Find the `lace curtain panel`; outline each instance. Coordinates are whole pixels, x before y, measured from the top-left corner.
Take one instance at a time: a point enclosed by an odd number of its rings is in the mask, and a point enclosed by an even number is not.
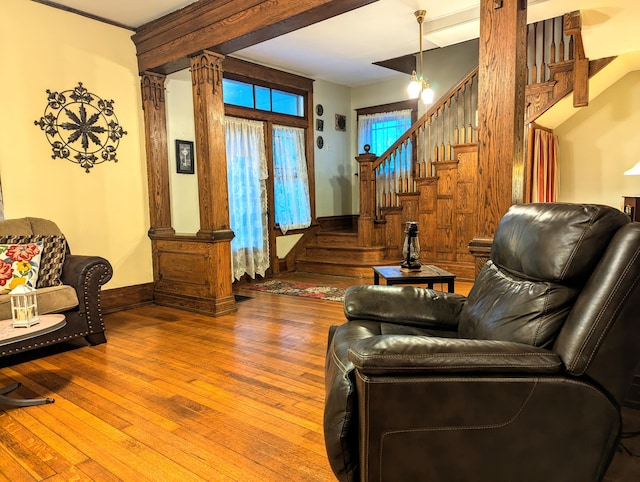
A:
[[[358,145],[360,152],[364,152],[364,145],[370,144],[370,153],[380,156],[411,127],[411,110],[406,110],[360,115],[358,119]],[[388,201],[380,200],[394,198],[396,193],[412,176],[412,149],[411,141],[394,152],[388,162],[381,163],[376,172],[376,196],[380,205],[388,205]]]
[[[305,149],[305,129],[274,125],[273,130],[274,193],[275,215],[275,220],[283,234],[292,229],[302,229],[310,226],[311,218],[308,176]]]
[[[364,152],[364,145],[367,144],[371,145],[370,153],[380,156],[403,134],[411,127],[411,110],[396,111],[362,115],[358,116],[358,152]],[[410,153],[410,149],[406,150]]]
[[[225,121],[229,200],[230,226],[236,235],[231,243],[232,255],[232,270],[234,279],[238,280],[246,273],[254,279],[257,275],[263,276],[270,264],[269,253],[267,210],[267,183],[268,173],[264,142],[264,127],[262,122],[226,117]]]

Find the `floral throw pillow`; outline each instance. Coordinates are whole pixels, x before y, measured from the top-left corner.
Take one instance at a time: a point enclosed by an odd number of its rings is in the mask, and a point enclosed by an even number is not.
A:
[[[42,255],[38,273],[36,288],[41,288],[62,285],[61,277],[63,264],[66,256],[67,244],[64,235],[8,235],[0,236],[0,244],[26,244],[42,242]]]
[[[34,289],[36,286],[43,247],[43,242],[37,242],[26,244],[0,244],[0,294],[7,294],[19,285],[25,284]]]

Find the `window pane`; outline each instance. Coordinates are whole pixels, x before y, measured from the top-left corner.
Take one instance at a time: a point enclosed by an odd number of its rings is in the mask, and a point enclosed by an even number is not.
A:
[[[250,108],[254,108],[254,100],[253,85],[246,83],[229,79],[223,79],[223,102],[229,104]]]
[[[272,111],[279,113],[293,115],[302,117],[304,115],[303,100],[303,96],[273,89],[272,92]]]
[[[282,232],[286,234],[287,230],[305,228],[309,226],[311,221],[308,178],[305,151],[305,129],[273,125],[273,132],[274,194],[275,220]]]
[[[256,109],[259,109],[267,111],[271,111],[271,89],[264,87],[259,86],[255,86]]]

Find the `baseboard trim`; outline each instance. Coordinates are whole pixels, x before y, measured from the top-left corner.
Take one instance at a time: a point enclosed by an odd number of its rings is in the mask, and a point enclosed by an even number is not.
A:
[[[142,284],[118,288],[101,290],[101,305],[103,314],[113,313],[130,309],[153,303],[153,283]]]

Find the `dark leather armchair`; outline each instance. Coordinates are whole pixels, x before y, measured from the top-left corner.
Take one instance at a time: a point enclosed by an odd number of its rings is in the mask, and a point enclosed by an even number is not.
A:
[[[603,478],[617,446],[621,431],[620,405],[631,383],[640,354],[640,223],[632,223],[624,213],[606,206],[550,203],[514,205],[501,221],[495,235],[489,261],[484,265],[467,297],[421,288],[389,286],[354,286],[347,290],[344,307],[348,322],[331,330],[326,362],[326,401],[324,419],[326,448],[331,466],[339,480],[392,481],[594,481]]]

